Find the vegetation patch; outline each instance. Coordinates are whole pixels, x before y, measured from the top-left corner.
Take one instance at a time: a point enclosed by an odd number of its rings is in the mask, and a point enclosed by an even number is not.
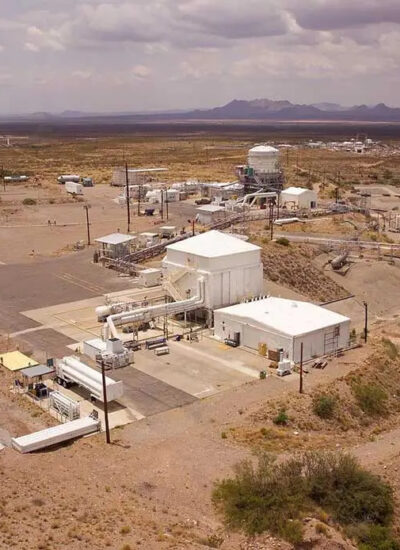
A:
[[[386,353],[391,360],[396,360],[399,356],[399,352],[398,348],[390,339],[384,338],[383,337],[382,342],[382,343],[386,352]]]
[[[326,394],[321,394],[316,396],[313,400],[313,412],[318,416],[323,419],[329,419],[333,417],[336,405],[336,398],[330,395]]]
[[[256,466],[249,460],[236,464],[234,477],[225,479],[216,483],[213,493],[213,501],[218,511],[223,514],[226,525],[231,529],[244,531],[251,536],[267,531],[294,544],[300,543],[302,539],[302,518],[322,508],[337,522],[345,528],[350,527],[360,542],[380,536],[386,537],[386,541],[393,540],[390,529],[394,506],[392,491],[389,485],[377,476],[362,468],[354,458],[346,454],[323,453],[309,453],[278,463],[273,455],[263,452],[259,456]],[[376,533],[370,531],[379,526],[383,529]]]
[[[37,201],[35,199],[31,198],[25,198],[24,200],[23,198],[22,204],[26,206],[32,206],[37,204]]]
[[[278,237],[275,242],[279,245],[288,247],[289,245],[290,247],[290,241],[285,237]]]
[[[381,386],[371,383],[358,383],[353,386],[353,391],[356,399],[361,409],[366,413],[370,415],[382,415],[386,410],[387,393]]]

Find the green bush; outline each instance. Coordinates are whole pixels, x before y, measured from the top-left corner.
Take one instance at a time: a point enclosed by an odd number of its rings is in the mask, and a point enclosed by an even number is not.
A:
[[[359,542],[358,546],[359,550],[400,550],[400,545],[398,541],[393,538],[391,531],[388,527],[378,525],[362,524],[350,530],[349,533],[352,537],[356,538]]]
[[[336,405],[336,399],[332,396],[324,394],[316,396],[313,400],[313,412],[321,418],[325,419],[329,419],[333,417],[334,412]]]
[[[387,395],[383,388],[375,384],[360,383],[353,386],[353,392],[360,408],[366,413],[372,415],[379,415],[384,413],[386,409],[386,405]]]
[[[348,524],[360,522],[371,522],[384,525],[390,521],[393,513],[393,499],[391,487],[377,476],[363,469],[354,458],[348,455],[328,453],[327,454],[311,453],[304,456],[305,469],[304,474],[307,481],[309,497],[317,504],[331,513],[336,520],[343,524]]]
[[[383,344],[386,352],[390,359],[393,360],[397,359],[399,355],[399,351],[396,345],[389,339],[383,338],[382,341]]]
[[[36,205],[37,203],[37,201],[35,199],[31,198],[24,198],[22,202],[23,205]]]
[[[251,535],[268,531],[283,537],[288,534],[286,530],[288,521],[298,519],[300,513],[306,506],[305,500],[306,498],[305,485],[301,475],[301,463],[297,460],[290,460],[284,463],[278,464],[272,456],[266,453],[259,456],[257,467],[249,461],[243,461],[235,466],[235,477],[226,479],[217,483],[213,492],[213,501],[219,511],[224,514],[226,524],[233,529],[242,529],[247,533]]]
[[[273,418],[273,423],[277,425],[287,425],[289,421],[288,415],[284,409],[280,410],[276,417]]]
[[[249,461],[244,461],[235,466],[235,476],[216,483],[213,493],[213,501],[218,510],[223,514],[227,526],[233,529],[242,529],[248,534],[252,535],[268,531],[297,545],[302,539],[302,527],[299,521],[303,515],[322,508],[341,524],[352,529],[365,523],[375,528],[354,534],[363,544],[383,537],[382,533],[390,533],[389,529],[383,530],[375,530],[376,526],[387,527],[392,519],[393,511],[393,497],[391,487],[378,477],[365,470],[349,455],[326,453],[311,453],[279,463],[268,453],[260,454],[256,465]],[[398,546],[390,545],[387,550],[398,550]],[[372,550],[373,546],[365,546],[365,550]],[[381,550],[386,550],[385,546],[375,546]]]
[[[290,241],[285,237],[278,237],[275,242],[280,245],[285,246],[290,246]]]
[[[297,545],[303,542],[304,533],[303,532],[303,527],[302,523],[298,520],[292,520],[294,521],[289,521],[284,525],[282,527],[280,532],[280,536],[287,541],[294,545]]]

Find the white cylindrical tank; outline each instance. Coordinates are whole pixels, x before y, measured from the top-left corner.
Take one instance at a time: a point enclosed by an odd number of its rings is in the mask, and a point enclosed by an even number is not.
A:
[[[248,164],[255,172],[264,173],[271,173],[271,174],[279,172],[279,150],[273,147],[265,145],[258,145],[249,150],[248,157]]]

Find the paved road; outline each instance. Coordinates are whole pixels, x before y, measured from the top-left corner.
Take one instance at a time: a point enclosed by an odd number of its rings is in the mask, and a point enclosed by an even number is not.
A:
[[[112,378],[118,380],[122,380],[124,384],[124,397],[119,401],[130,408],[131,408],[145,416],[150,416],[174,408],[189,404],[197,400],[196,398],[174,387],[140,371],[132,367],[126,367],[112,372]]]
[[[21,315],[21,311],[40,308],[67,302],[81,300],[107,293],[125,289],[127,285],[126,280],[119,278],[115,273],[100,266],[91,264],[92,251],[83,251],[66,257],[44,260],[27,264],[0,265],[0,331],[7,333],[15,332],[38,326],[35,322]]]

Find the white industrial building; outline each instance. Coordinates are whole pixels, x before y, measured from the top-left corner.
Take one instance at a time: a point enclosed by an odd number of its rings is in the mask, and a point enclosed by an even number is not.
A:
[[[209,231],[166,247],[167,254],[162,263],[165,274],[164,281],[167,288],[176,300],[189,298],[197,295],[200,278],[204,280],[204,308],[211,309],[237,303],[246,298],[258,296],[263,292],[263,270],[260,247],[243,241],[233,236],[216,231]]]
[[[288,209],[301,209],[303,208],[308,209],[317,208],[317,193],[313,190],[297,187],[290,187],[281,191],[280,200],[280,204]]]
[[[218,221],[223,220],[226,216],[226,212],[224,207],[213,204],[209,204],[196,208],[196,220],[199,224],[204,225],[209,225]]]
[[[242,345],[255,349],[259,349],[260,344],[265,344],[269,350],[283,350],[283,357],[297,363],[300,359],[300,347],[303,342],[303,357],[305,361],[348,347],[349,343],[350,319],[334,312],[308,302],[296,301],[280,298],[271,297],[264,299],[247,302],[216,310],[214,314],[214,335],[221,340],[232,339],[237,341]]]

